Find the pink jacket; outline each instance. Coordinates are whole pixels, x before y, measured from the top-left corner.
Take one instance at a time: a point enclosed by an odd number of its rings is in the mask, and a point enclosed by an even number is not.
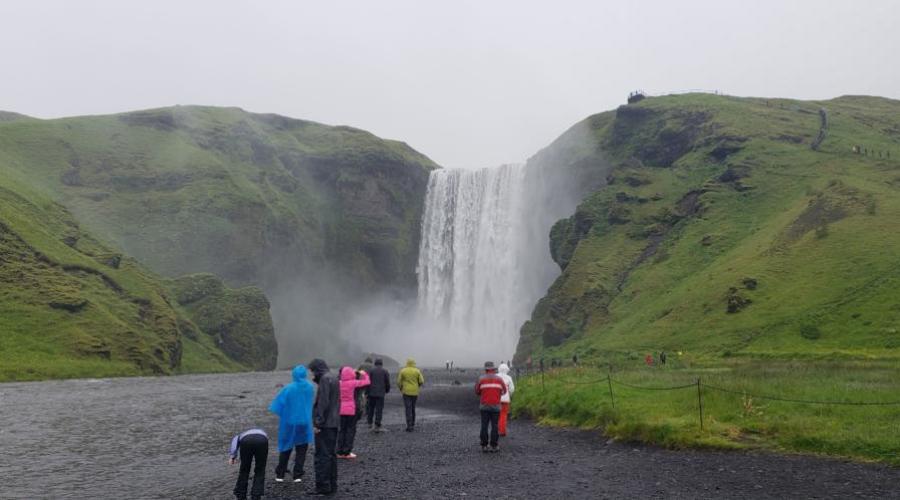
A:
[[[361,372],[361,378],[357,380],[355,371],[352,367],[346,366],[340,370],[340,415],[345,416],[350,415],[354,415],[356,412],[354,392],[357,388],[370,385],[370,379],[369,374],[364,371]]]

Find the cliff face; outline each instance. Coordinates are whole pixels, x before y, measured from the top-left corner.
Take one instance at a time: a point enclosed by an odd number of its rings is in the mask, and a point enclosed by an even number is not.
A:
[[[257,287],[246,287],[239,289],[228,289],[220,279],[211,274],[194,274],[171,280],[170,287],[176,300],[198,328],[185,328],[185,334],[189,336],[204,334],[210,336],[214,344],[231,359],[239,361],[247,367],[258,370],[270,370],[276,367],[278,348],[269,311],[269,301]]]
[[[693,350],[712,354],[784,356],[864,355],[893,356],[900,345],[890,291],[900,275],[892,252],[899,242],[897,220],[900,210],[895,169],[900,168],[900,103],[883,98],[846,97],[818,103],[775,99],[745,99],[706,95],[684,95],[649,99],[589,118],[578,126],[580,140],[559,140],[551,148],[609,160],[612,165],[606,185],[584,199],[572,216],[557,223],[551,233],[551,254],[563,271],[523,327],[517,359],[536,355],[552,357],[587,356],[616,353],[632,356],[657,350]]]
[[[47,378],[87,377],[269,368],[274,367],[274,359],[260,363],[241,352],[218,349],[213,339],[214,330],[196,326],[194,315],[178,306],[163,280],[131,258],[103,244],[82,228],[64,207],[46,198],[7,169],[0,181],[0,348],[0,380],[27,380]],[[259,318],[256,324],[237,323],[233,329],[233,337],[269,337],[274,343],[267,304],[237,299],[231,302],[241,305],[248,316]],[[230,294],[235,292],[221,288],[219,294]]]
[[[158,109],[113,115],[44,120],[25,118],[0,120],[0,166],[23,177],[66,207],[84,228],[162,275],[172,277],[193,273],[214,273],[231,286],[258,285],[269,295],[280,335],[291,342],[321,341],[316,349],[329,343],[320,338],[334,333],[336,318],[322,322],[315,316],[328,315],[327,310],[348,306],[359,297],[387,290],[414,291],[419,226],[428,173],[437,165],[404,144],[378,138],[367,132],[347,127],[334,127],[273,115],[247,113],[236,108],[188,107]],[[301,297],[320,286],[324,291],[313,294],[300,319],[294,314]],[[253,353],[254,367],[264,359]]]
[[[176,107],[105,116],[7,122],[0,130],[1,159],[52,190],[87,226],[159,272],[171,276],[195,272],[214,272],[233,284],[258,283],[278,278],[286,271],[272,262],[292,268],[314,261],[336,260],[349,266],[368,285],[410,281],[416,253],[416,234],[428,171],[436,165],[402,143],[383,140],[359,129],[327,126],[280,116],[253,114],[232,108]]]

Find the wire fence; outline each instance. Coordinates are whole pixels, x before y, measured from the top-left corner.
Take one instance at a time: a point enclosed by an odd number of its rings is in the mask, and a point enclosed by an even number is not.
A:
[[[688,389],[697,389],[697,406],[700,430],[704,430],[704,418],[703,413],[704,403],[703,398],[705,390],[738,395],[750,398],[800,404],[826,405],[833,406],[900,406],[900,401],[849,401],[813,400],[753,393],[742,390],[732,389],[704,383],[699,376],[691,383],[669,386],[647,386],[632,384],[613,378],[611,372],[603,377],[591,380],[561,380],[554,376],[554,380],[567,385],[598,385],[603,384],[607,386],[612,407],[616,408],[616,397],[613,388],[613,384],[635,390],[654,391],[672,391]],[[545,389],[544,370],[540,368],[541,387],[542,393]],[[539,373],[531,373],[532,376]]]

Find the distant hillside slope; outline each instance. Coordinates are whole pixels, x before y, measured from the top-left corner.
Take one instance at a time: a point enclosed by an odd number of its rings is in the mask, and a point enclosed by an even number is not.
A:
[[[51,378],[86,377],[273,368],[275,361],[275,348],[268,303],[227,297],[232,291],[223,290],[217,295],[230,302],[230,308],[245,308],[247,315],[258,319],[252,324],[245,324],[226,335],[214,329],[200,329],[193,320],[201,317],[181,308],[173,299],[173,286],[145,269],[132,259],[107,247],[85,232],[64,208],[33,189],[14,172],[0,167],[0,255],[0,381]],[[268,347],[269,352],[258,355],[252,351],[222,348],[231,337]],[[247,289],[245,293],[261,296],[261,292]]]
[[[564,157],[577,147],[580,157],[609,159],[614,164],[606,186],[587,198],[572,216],[553,227],[551,253],[563,271],[522,329],[517,359],[529,356],[568,357],[574,352],[584,357],[612,352],[634,356],[664,349],[724,355],[783,356],[896,356],[900,351],[900,126],[900,102],[881,98],[849,96],[818,102],[690,94],[649,99],[587,118],[550,147],[551,153]],[[577,133],[586,140],[570,141],[565,137]]]
[[[330,337],[357,297],[392,288],[414,289],[419,225],[428,172],[437,165],[402,143],[384,140],[359,129],[329,126],[273,115],[249,113],[236,108],[182,106],[105,116],[91,116],[49,120],[21,119],[0,123],[0,164],[17,171],[65,205],[88,230],[132,255],[158,273],[170,276],[201,272],[215,273],[232,285],[258,284],[267,292],[288,359],[311,354],[335,343]]]

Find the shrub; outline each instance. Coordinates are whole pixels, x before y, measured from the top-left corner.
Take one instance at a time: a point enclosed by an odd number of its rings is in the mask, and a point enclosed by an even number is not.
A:
[[[803,325],[800,329],[801,336],[807,339],[811,340],[815,340],[821,337],[821,331],[817,326],[813,325]]]

